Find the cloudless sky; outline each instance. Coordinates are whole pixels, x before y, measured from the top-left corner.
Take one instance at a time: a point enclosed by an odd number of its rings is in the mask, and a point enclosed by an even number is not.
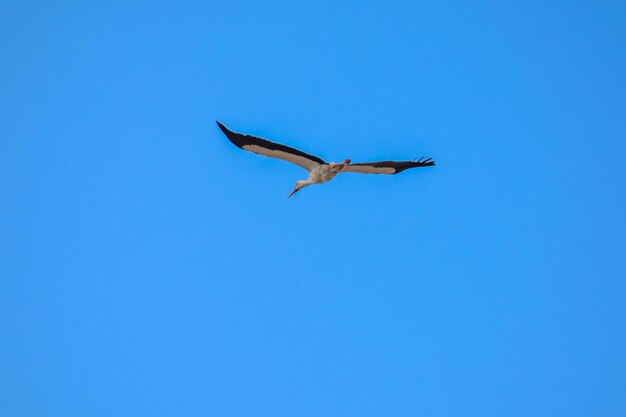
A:
[[[626,4],[622,1],[347,1],[40,2],[3,0],[0,11],[0,416],[521,416],[626,416]],[[286,200],[296,181],[309,175],[298,166],[240,151],[225,139],[214,120],[239,131],[286,143],[331,161],[434,158],[439,165],[390,176],[346,174],[325,185],[311,187]]]

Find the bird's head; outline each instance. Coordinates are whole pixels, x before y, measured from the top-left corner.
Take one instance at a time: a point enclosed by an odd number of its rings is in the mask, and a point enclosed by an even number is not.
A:
[[[295,188],[292,192],[288,197],[288,199],[294,195],[295,193],[299,191],[307,185],[308,185],[306,181],[304,181],[300,180],[302,181],[297,181]]]

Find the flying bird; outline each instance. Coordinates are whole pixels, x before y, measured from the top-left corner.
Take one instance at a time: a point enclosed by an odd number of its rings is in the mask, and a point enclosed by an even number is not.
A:
[[[311,176],[306,180],[297,181],[295,188],[288,197],[289,198],[297,192],[310,185],[328,182],[334,178],[341,172],[353,172],[369,174],[396,174],[411,168],[430,166],[434,166],[435,162],[431,158],[408,161],[386,161],[359,163],[352,163],[351,158],[339,163],[327,162],[317,156],[311,155],[291,147],[254,136],[233,132],[217,120],[219,127],[233,144],[239,148],[269,157],[285,160],[308,170]]]

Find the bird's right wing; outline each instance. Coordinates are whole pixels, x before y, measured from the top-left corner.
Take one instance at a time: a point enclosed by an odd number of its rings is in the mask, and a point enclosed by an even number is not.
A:
[[[321,164],[327,164],[324,160],[318,157],[306,153],[291,147],[270,141],[254,136],[237,133],[230,130],[218,121],[217,124],[231,142],[236,146],[242,149],[266,156],[281,159],[297,165],[310,171],[313,168]]]
[[[341,172],[353,172],[369,174],[396,174],[408,169],[419,167],[434,166],[435,162],[430,158],[424,159],[422,158],[416,161],[386,161],[363,163],[356,163],[348,165],[341,170]]]

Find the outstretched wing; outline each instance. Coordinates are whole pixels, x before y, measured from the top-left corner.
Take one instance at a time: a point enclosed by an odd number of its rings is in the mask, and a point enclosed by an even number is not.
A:
[[[318,157],[306,153],[291,147],[253,136],[237,133],[230,130],[217,120],[217,124],[231,142],[236,146],[242,149],[266,156],[281,159],[297,165],[310,171],[313,168],[321,164],[327,164],[324,160]]]
[[[363,163],[357,163],[351,164],[343,168],[341,172],[353,172],[369,174],[396,174],[408,169],[419,167],[434,166],[436,162],[429,158],[425,159],[421,158],[416,161],[386,161]]]

